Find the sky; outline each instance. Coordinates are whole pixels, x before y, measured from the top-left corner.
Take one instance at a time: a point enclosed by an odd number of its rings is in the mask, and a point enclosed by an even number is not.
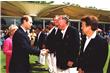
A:
[[[109,10],[110,12],[110,0],[12,0],[15,1],[48,1],[46,2],[50,1],[54,1],[54,4],[65,4],[62,2],[66,2],[64,3],[69,2],[70,4],[74,4],[72,3],[77,4],[78,4],[82,7],[86,7],[85,6],[89,7],[90,6],[98,8],[96,9]],[[11,0],[0,0],[3,1],[13,1]]]

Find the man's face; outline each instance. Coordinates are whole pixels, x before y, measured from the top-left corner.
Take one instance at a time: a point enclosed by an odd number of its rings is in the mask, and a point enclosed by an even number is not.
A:
[[[84,34],[87,34],[89,32],[90,28],[90,26],[86,26],[86,22],[82,21],[82,25],[81,23],[82,27],[81,28]]]
[[[59,24],[59,19],[57,17],[53,19],[53,22],[55,26],[58,26]]]
[[[66,25],[66,21],[64,19],[60,18],[59,20],[59,24],[58,28],[62,30],[63,30]]]
[[[29,20],[25,22],[26,26],[27,31],[29,29],[31,29],[32,23],[32,19],[33,18],[29,17],[28,16]]]

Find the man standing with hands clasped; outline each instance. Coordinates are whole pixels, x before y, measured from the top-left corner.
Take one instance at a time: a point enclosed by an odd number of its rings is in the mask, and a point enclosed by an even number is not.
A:
[[[96,16],[83,16],[81,19],[82,30],[85,35],[86,35],[86,39],[81,39],[85,42],[80,43],[83,45],[81,45],[81,49],[80,54],[79,61],[78,65],[79,63],[79,69],[78,67],[79,73],[103,73],[103,68],[107,57],[108,51],[108,45],[107,40],[102,37],[103,36],[98,35],[96,31],[98,27],[98,20]]]
[[[78,54],[80,46],[79,32],[78,31],[75,27],[69,26],[69,20],[68,16],[64,15],[60,15],[59,18],[59,23],[58,28],[62,30],[61,31],[62,35],[59,36],[63,36],[59,39],[62,39],[58,42],[61,42],[56,46],[58,46],[56,50],[56,58],[57,62],[56,60],[57,66],[57,73],[77,73],[76,66],[77,68],[77,62]]]

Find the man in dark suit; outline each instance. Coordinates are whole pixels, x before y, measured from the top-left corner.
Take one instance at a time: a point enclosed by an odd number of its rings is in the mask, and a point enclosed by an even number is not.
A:
[[[84,38],[81,46],[81,48],[79,60],[79,73],[103,73],[103,68],[107,57],[108,49],[108,45],[107,40],[104,39],[104,38],[97,34],[97,31],[96,31],[98,27],[98,21],[97,17],[93,16],[85,16],[81,18],[82,28],[83,33],[86,35],[86,41]]]
[[[60,15],[59,18],[59,23],[58,28],[61,29],[62,35],[61,39],[60,37],[61,40],[59,41],[60,43],[58,47],[57,48],[56,52],[57,66],[57,72],[60,73],[58,72],[63,73],[70,73],[70,68],[75,67],[77,66],[76,62],[77,63],[78,54],[80,46],[79,32],[78,31],[75,27],[69,26],[68,20],[69,20],[68,16],[64,15]]]
[[[57,42],[57,38],[60,31],[58,28],[58,23],[59,25],[58,20],[58,16],[56,15],[53,19],[53,23],[51,23],[53,26],[50,30],[47,36],[46,41],[46,47],[49,51],[48,56],[48,60],[49,64],[48,62],[49,68],[50,73],[57,73],[56,70],[57,72],[56,67],[56,52],[57,44],[60,42]]]
[[[31,29],[32,23],[32,18],[30,16],[26,15],[24,15],[21,19],[21,25],[17,31],[15,33],[13,37],[13,41],[12,39],[13,43],[12,56],[10,63],[9,70],[10,73],[30,73],[30,69],[29,58],[29,54],[35,54],[36,55],[40,53],[35,49],[31,48],[30,40],[29,39],[28,35],[26,31],[30,29]]]
[[[39,47],[39,50],[41,50],[45,48],[45,42],[46,34],[43,32],[41,27],[37,27],[36,29],[37,35],[35,38],[34,47],[35,45],[38,49]]]
[[[37,27],[36,30],[36,34],[37,36],[35,38],[34,47],[36,47],[40,52],[39,56],[38,61],[36,61],[39,65],[39,63],[45,65],[45,56],[42,55],[41,51],[45,50],[45,42],[46,34],[43,32],[41,27]]]
[[[59,33],[58,24],[59,24],[58,21],[58,16],[55,16],[53,19],[53,24],[52,22],[53,26],[50,30],[47,36],[46,41],[46,48],[49,49],[50,54],[51,53],[55,53],[55,44],[56,38],[55,40],[57,33],[58,31]]]

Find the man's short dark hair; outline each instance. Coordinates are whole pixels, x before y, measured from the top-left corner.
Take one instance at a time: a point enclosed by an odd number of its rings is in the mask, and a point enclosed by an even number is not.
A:
[[[21,24],[25,21],[23,20],[27,21],[30,19],[27,17],[22,17],[21,20]]]
[[[84,16],[81,18],[81,22],[82,21],[86,22],[86,26],[91,26],[91,28],[93,31],[97,30],[98,26],[98,18],[95,16],[91,16],[93,15],[89,16]]]

